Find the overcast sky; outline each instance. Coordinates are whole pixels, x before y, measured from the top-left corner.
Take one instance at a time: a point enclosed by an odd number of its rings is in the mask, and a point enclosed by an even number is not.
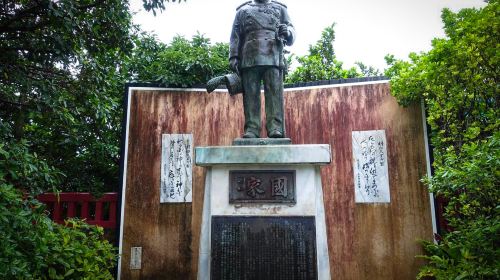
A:
[[[480,7],[485,5],[482,0],[310,0],[306,1],[292,0],[282,0],[288,7],[288,11],[297,32],[297,39],[294,45],[288,48],[291,52],[300,55],[307,54],[308,46],[319,39],[324,28],[335,22],[336,39],[334,45],[337,57],[347,67],[352,66],[356,60],[383,70],[386,66],[383,56],[393,54],[400,58],[407,58],[408,53],[430,50],[432,37],[444,37],[440,15],[443,8],[448,7],[455,11],[465,7]],[[191,38],[197,31],[209,38],[214,42],[228,42],[236,7],[246,1],[240,0],[188,0],[182,4],[172,3],[167,4],[167,9],[155,17],[152,13],[145,12],[142,6],[142,0],[131,0],[131,9],[135,13],[133,22],[142,26],[142,30],[154,32],[162,42],[169,43],[176,34]]]

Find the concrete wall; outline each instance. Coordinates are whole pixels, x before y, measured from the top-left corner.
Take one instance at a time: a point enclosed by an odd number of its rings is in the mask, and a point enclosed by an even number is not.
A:
[[[324,194],[331,273],[333,279],[414,279],[422,262],[414,257],[423,253],[418,239],[432,239],[432,223],[429,195],[419,180],[427,173],[422,116],[420,105],[402,109],[391,95],[388,81],[373,82],[287,89],[285,93],[286,131],[294,144],[331,144],[333,152],[332,164],[322,167],[321,175]],[[230,145],[234,138],[241,136],[243,129],[242,96],[230,97],[225,91],[217,91],[209,95],[202,90],[184,90],[130,87],[127,94],[128,101],[123,196],[121,279],[195,279],[197,274],[199,242],[206,170],[196,166],[193,171],[193,204],[159,204],[160,186],[161,134],[193,134],[195,146]],[[387,204],[355,204],[354,197],[351,132],[363,130],[386,130],[391,202]],[[129,270],[130,247],[142,247],[142,270]]]

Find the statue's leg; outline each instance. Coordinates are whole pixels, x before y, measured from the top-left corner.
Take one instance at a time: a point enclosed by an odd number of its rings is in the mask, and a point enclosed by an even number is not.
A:
[[[283,82],[280,69],[276,67],[269,67],[265,72],[263,77],[264,83],[265,102],[266,120],[266,127],[268,136],[272,138],[280,138],[285,137],[284,124],[283,97]]]
[[[261,77],[261,69],[255,67],[253,68],[243,69],[242,74],[242,83],[244,88],[243,101],[245,120],[245,127],[244,125],[245,132],[244,137],[249,138],[260,137],[261,123],[261,115],[260,117],[261,109],[260,93]],[[250,135],[254,133],[254,137]]]

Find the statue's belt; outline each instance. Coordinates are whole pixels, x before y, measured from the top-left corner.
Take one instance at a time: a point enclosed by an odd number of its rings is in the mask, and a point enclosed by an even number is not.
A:
[[[267,30],[257,30],[255,31],[249,32],[246,36],[246,41],[257,40],[263,39],[274,40],[276,39],[276,33],[275,31]]]

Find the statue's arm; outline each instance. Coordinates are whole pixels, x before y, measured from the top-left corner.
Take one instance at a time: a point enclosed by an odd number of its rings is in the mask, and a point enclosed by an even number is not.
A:
[[[287,45],[290,46],[294,43],[296,36],[295,29],[291,21],[287,11],[287,8],[283,7],[282,9],[281,18],[281,23],[287,25],[289,33],[286,39]]]
[[[236,58],[238,59],[240,55],[239,54],[240,34],[240,29],[239,12],[237,12],[237,13],[234,20],[231,33],[230,42],[230,48],[229,59]]]
[[[240,42],[240,29],[239,12],[237,12],[233,23],[230,40],[230,44],[229,59],[230,67],[234,72],[239,74],[240,46],[239,48]]]

